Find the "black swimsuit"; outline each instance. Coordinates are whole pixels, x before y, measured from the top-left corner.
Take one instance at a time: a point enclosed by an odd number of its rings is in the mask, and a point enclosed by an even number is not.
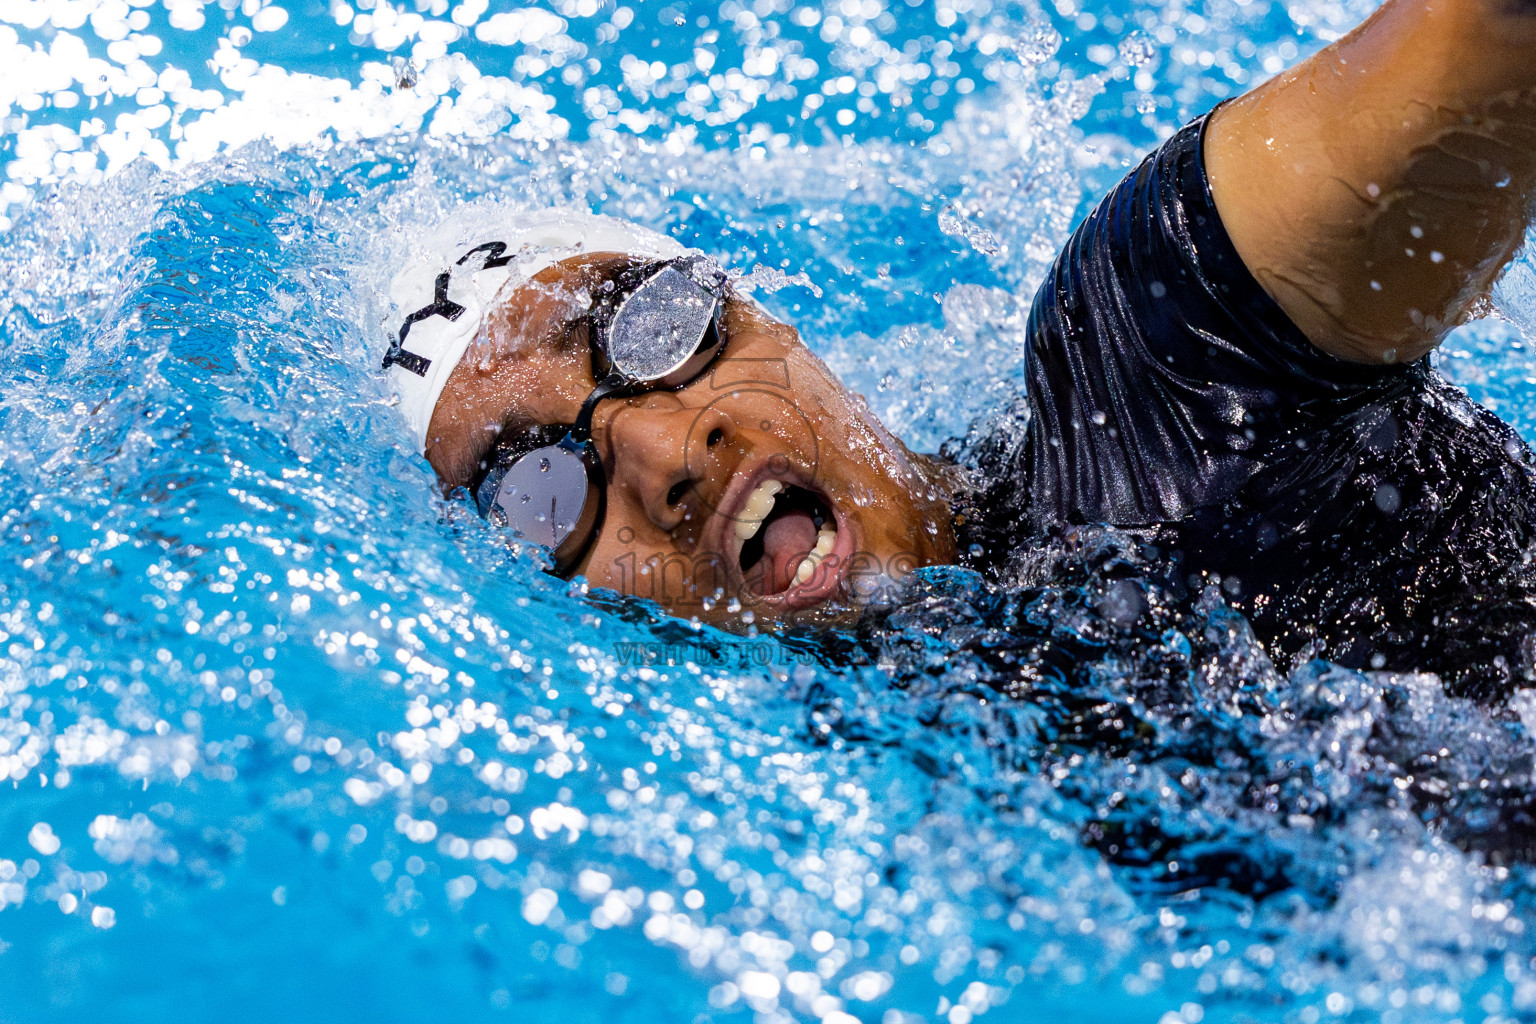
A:
[[[1515,432],[1433,371],[1427,359],[1404,365],[1365,366],[1336,359],[1313,347],[1245,268],[1216,213],[1202,157],[1205,117],[1175,135],[1121,182],[1079,226],[1035,297],[1029,326],[1028,395],[948,450],[983,480],[963,506],[962,543],[972,551],[1012,552],[1075,523],[1135,528],[1171,558],[1181,576],[1219,583],[1277,654],[1324,656],[1348,666],[1435,671],[1468,690],[1491,693],[1530,679],[1536,664],[1536,581],[1531,570],[1536,484],[1531,451]]]

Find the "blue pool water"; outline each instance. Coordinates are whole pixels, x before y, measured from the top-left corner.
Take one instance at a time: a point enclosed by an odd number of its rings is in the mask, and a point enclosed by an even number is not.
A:
[[[0,4],[4,248],[0,248],[0,774],[0,1020],[948,1021],[1504,1021],[1536,1017],[1531,844],[1536,699],[1496,713],[1444,696],[1434,678],[1272,664],[1218,596],[1165,600],[1120,538],[1092,537],[1057,587],[1007,593],[957,570],[925,570],[880,628],[833,638],[730,636],[547,577],[458,501],[440,499],[375,367],[387,342],[382,289],[414,236],[466,201],[583,205],[643,221],[724,257],[915,447],[932,449],[1013,392],[1028,295],[1085,205],[1182,121],[1336,37],[1369,5],[1266,0],[1042,6],[974,0],[478,5],[18,0]],[[1535,439],[1536,363],[1519,327],[1536,322],[1532,266],[1521,263],[1498,294],[1503,316],[1460,331],[1439,365]],[[1037,643],[1036,685],[1010,697],[989,630]],[[1118,629],[1129,601],[1154,628]]]

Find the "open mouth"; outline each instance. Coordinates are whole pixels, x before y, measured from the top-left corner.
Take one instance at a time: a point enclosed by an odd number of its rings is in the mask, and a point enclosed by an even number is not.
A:
[[[763,596],[779,595],[813,582],[819,564],[833,553],[838,540],[837,519],[826,499],[811,490],[775,479],[761,481],[748,497],[735,522],[735,538],[740,545],[738,563],[751,591]]]

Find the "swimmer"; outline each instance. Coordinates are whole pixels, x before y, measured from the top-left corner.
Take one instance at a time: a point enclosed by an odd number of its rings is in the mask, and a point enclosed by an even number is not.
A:
[[[710,258],[638,226],[581,212],[475,213],[446,228],[395,283],[402,318],[385,363],[415,438],[447,489],[463,488],[484,517],[548,548],[553,572],[655,600],[674,613],[714,622],[846,621],[913,567],[962,561],[1004,574],[1014,553],[1078,525],[1106,524],[1134,532],[1194,586],[1218,586],[1278,654],[1365,667],[1473,673],[1476,688],[1505,687],[1536,672],[1535,481],[1531,452],[1515,433],[1438,376],[1425,358],[1455,326],[1478,314],[1529,225],[1536,188],[1536,0],[1391,0],[1346,38],[1177,132],[1128,175],[1077,228],[1035,297],[1028,329],[1027,393],[936,458],[908,451],[785,325],[740,294]]]

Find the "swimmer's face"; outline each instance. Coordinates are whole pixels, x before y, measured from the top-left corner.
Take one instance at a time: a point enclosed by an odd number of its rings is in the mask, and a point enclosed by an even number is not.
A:
[[[726,346],[705,374],[680,389],[605,400],[598,405],[592,434],[607,475],[606,508],[596,538],[576,571],[598,586],[654,600],[676,615],[724,624],[745,621],[840,621],[879,598],[891,581],[919,566],[953,561],[955,544],[946,488],[935,469],[892,436],[801,342],[795,330],[734,297],[725,303]],[[612,254],[596,254],[551,266],[513,293],[448,381],[430,424],[427,455],[447,486],[467,486],[478,476],[495,440],[507,425],[570,424],[594,384],[585,320],[591,295],[628,261]]]

